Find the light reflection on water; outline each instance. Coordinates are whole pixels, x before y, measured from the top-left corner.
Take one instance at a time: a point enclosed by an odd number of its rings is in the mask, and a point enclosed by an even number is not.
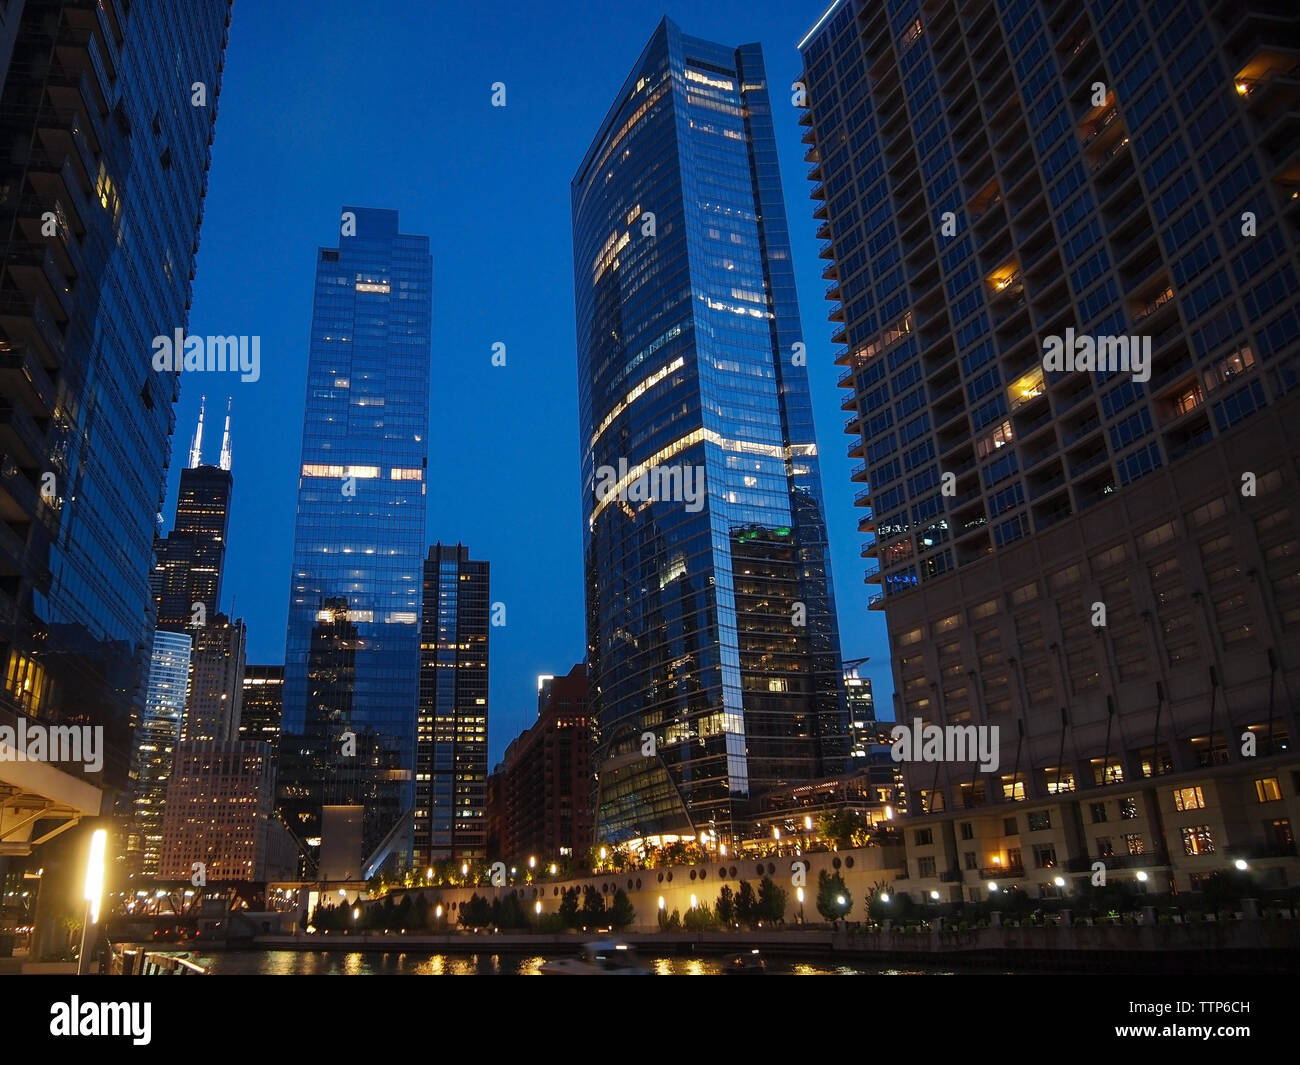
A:
[[[358,951],[352,952],[275,950],[217,954],[200,960],[216,975],[537,975],[546,957],[534,954],[480,953],[445,953]],[[792,975],[892,975],[951,974],[952,969],[886,968],[818,960],[808,961],[775,956],[766,958],[769,974]],[[646,962],[657,975],[715,975],[721,973],[729,956],[651,956],[646,953]]]

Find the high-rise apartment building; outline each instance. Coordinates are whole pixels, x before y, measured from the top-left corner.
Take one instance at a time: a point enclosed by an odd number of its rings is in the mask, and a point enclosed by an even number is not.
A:
[[[233,482],[229,408],[226,417],[219,463],[215,466],[202,461],[203,412],[202,408],[186,466],[181,472],[178,498],[172,532],[156,544],[157,566],[152,577],[159,627],[169,631],[188,631],[206,625],[221,609],[221,580],[228,535]]]
[[[431,545],[424,567],[419,683],[414,846],[416,867],[449,858],[486,857],[487,832],[486,819],[488,761],[490,582],[490,563],[472,560],[467,546]]]
[[[409,823],[396,845],[389,835],[414,808],[416,721],[419,686],[421,596],[425,547],[425,469],[427,465],[432,271],[428,237],[401,234],[396,211],[346,207],[341,211],[339,247],[318,249],[288,618],[281,755],[312,776],[331,762],[338,778],[352,781],[349,793],[330,802],[346,804],[364,801],[367,808],[361,860],[383,845],[405,860],[410,854]],[[324,654],[321,676],[313,680],[311,661],[342,624],[355,635]],[[300,809],[287,821],[296,833],[320,813]],[[326,661],[337,653],[348,658],[346,677]],[[346,733],[354,734],[369,751],[351,755]],[[311,790],[315,782],[295,777],[287,785]]]
[[[290,879],[297,874],[298,848],[275,812],[275,765],[268,746],[259,742],[227,741],[185,741],[179,744],[167,789],[158,875],[165,879],[191,880],[200,862],[207,885],[224,881],[264,881]]]
[[[773,128],[769,85],[758,45],[733,48],[687,36],[664,19],[630,73],[572,181],[582,488],[593,714],[599,728],[599,837],[613,841],[695,835],[704,825],[727,837],[744,832],[752,800],[763,788],[838,771],[848,755],[838,641],[808,387]]]
[[[41,904],[56,908],[72,897],[73,860],[55,862],[55,852],[73,853],[85,844],[79,832],[52,833],[55,822],[101,813],[105,793],[131,798],[132,731],[144,710],[154,623],[149,580],[180,377],[151,367],[152,339],[186,326],[231,5],[229,0],[200,0],[181,9],[162,0],[32,0],[7,3],[0,17],[0,142],[0,453],[0,723],[13,724],[19,714],[48,725],[104,728],[103,769],[66,762],[48,767],[0,763],[0,819],[18,830],[7,834],[2,867],[41,835],[57,837],[31,859],[47,869]],[[52,912],[37,916],[55,950],[62,930]],[[192,106],[194,82],[206,86],[205,106]],[[46,812],[42,822],[28,819],[36,807]]]
[[[282,665],[245,665],[242,698],[237,738],[245,742],[254,741],[268,743],[273,759],[278,758],[283,704],[283,689],[284,669]]]
[[[1056,872],[1145,865],[1185,890],[1240,856],[1295,861],[1292,829],[1281,805],[1294,786],[1295,692],[1300,684],[1300,518],[1293,507],[1300,450],[1300,290],[1297,281],[1300,169],[1294,158],[1298,15],[1279,4],[1006,3],[838,0],[802,43],[807,151],[846,400],[867,557],[890,634],[899,724],[998,730],[995,764],[951,758],[905,762],[912,813],[933,815],[913,869],[919,888],[981,896],[980,877],[1017,874],[1051,892]]]
[[[189,687],[192,639],[189,635],[158,630],[154,635],[144,712],[136,731],[134,776],[135,784],[132,807],[131,831],[128,838],[131,871],[149,876],[157,873],[162,839],[163,813],[176,745],[180,740]]]
[[[589,688],[585,665],[579,662],[566,676],[548,677],[540,684],[538,717],[535,723],[508,745],[503,762],[496,773],[500,777],[497,804],[500,857],[520,861],[532,856],[544,861],[583,857],[595,841],[591,788],[591,754],[593,734],[588,704]]]

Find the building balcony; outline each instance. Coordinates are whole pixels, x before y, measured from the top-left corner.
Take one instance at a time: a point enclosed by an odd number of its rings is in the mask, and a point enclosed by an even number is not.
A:
[[[844,433],[851,435],[860,433],[861,416],[858,412],[845,421]]]
[[[854,506],[865,507],[869,507],[871,499],[871,490],[869,486],[855,493],[854,502]]]
[[[885,596],[883,592],[878,592],[871,595],[868,600],[868,609],[875,610],[883,610],[885,605]]]
[[[47,302],[41,297],[12,290],[0,293],[0,327],[12,338],[17,338],[20,342],[36,346],[43,356],[46,364],[58,364],[64,362],[66,343]]]
[[[1025,871],[1023,865],[1005,866],[982,867],[978,871],[981,880],[1015,879],[1023,878]]]
[[[47,372],[32,348],[23,346],[12,350],[0,352],[0,386],[9,396],[21,396],[31,414],[37,417],[48,417],[54,412],[56,400],[56,389]]]
[[[873,536],[862,542],[860,549],[860,557],[876,557],[878,550],[876,538]]]
[[[0,397],[0,446],[22,466],[30,468],[40,467],[45,461],[47,456],[46,432],[38,427],[31,414],[21,405],[15,404],[9,399]]]
[[[864,514],[858,519],[858,532],[875,532],[876,524],[873,510],[868,508]]]
[[[855,482],[867,482],[867,463],[864,461],[852,469],[850,479]]]
[[[879,563],[874,563],[864,568],[864,583],[881,583],[883,579],[880,568]]]

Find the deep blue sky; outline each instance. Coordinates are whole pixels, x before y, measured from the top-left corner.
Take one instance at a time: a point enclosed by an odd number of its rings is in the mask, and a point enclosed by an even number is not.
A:
[[[215,461],[226,395],[233,394],[234,495],[223,607],[247,619],[250,663],[283,662],[315,248],[337,244],[340,208],[345,203],[398,209],[403,231],[430,235],[434,264],[434,316],[428,533],[430,541],[463,542],[492,564],[492,598],[507,605],[507,626],[491,631],[491,761],[535,715],[535,675],[565,672],[585,654],[569,182],[614,96],[659,20],[667,13],[688,33],[733,45],[761,41],[777,101],[800,71],[796,44],[823,12],[824,1],[721,0],[701,6],[639,2],[454,4],[393,0],[358,7],[354,0],[240,0],[235,4],[203,224],[190,333],[260,335],[263,373],[257,383],[196,375],[184,378],[164,517],[170,529],[179,477],[203,392],[208,394],[207,461]],[[775,116],[812,385],[845,658],[869,656],[881,709],[892,703],[882,616],[868,613],[853,492],[828,322],[796,110],[786,105]],[[507,84],[507,107],[490,107],[490,85]],[[489,363],[495,341],[507,344],[507,367]]]

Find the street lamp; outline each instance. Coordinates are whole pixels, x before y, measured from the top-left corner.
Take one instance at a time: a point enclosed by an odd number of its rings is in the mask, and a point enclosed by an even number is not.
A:
[[[797,900],[800,907],[800,924],[804,924],[804,909],[805,895],[803,887],[798,887],[796,890]]]
[[[92,941],[89,934],[91,926],[98,925],[102,898],[107,831],[103,829],[97,829],[92,833],[87,863],[83,895],[87,905],[83,925],[81,946],[78,961],[78,974],[86,973],[88,946]]]
[[[536,856],[530,856],[528,863],[530,870],[536,867]]]
[[[542,903],[539,899],[535,904],[535,912],[539,917],[542,912]]]
[[[989,887],[990,894],[999,892],[998,884],[995,882],[990,882]]]

